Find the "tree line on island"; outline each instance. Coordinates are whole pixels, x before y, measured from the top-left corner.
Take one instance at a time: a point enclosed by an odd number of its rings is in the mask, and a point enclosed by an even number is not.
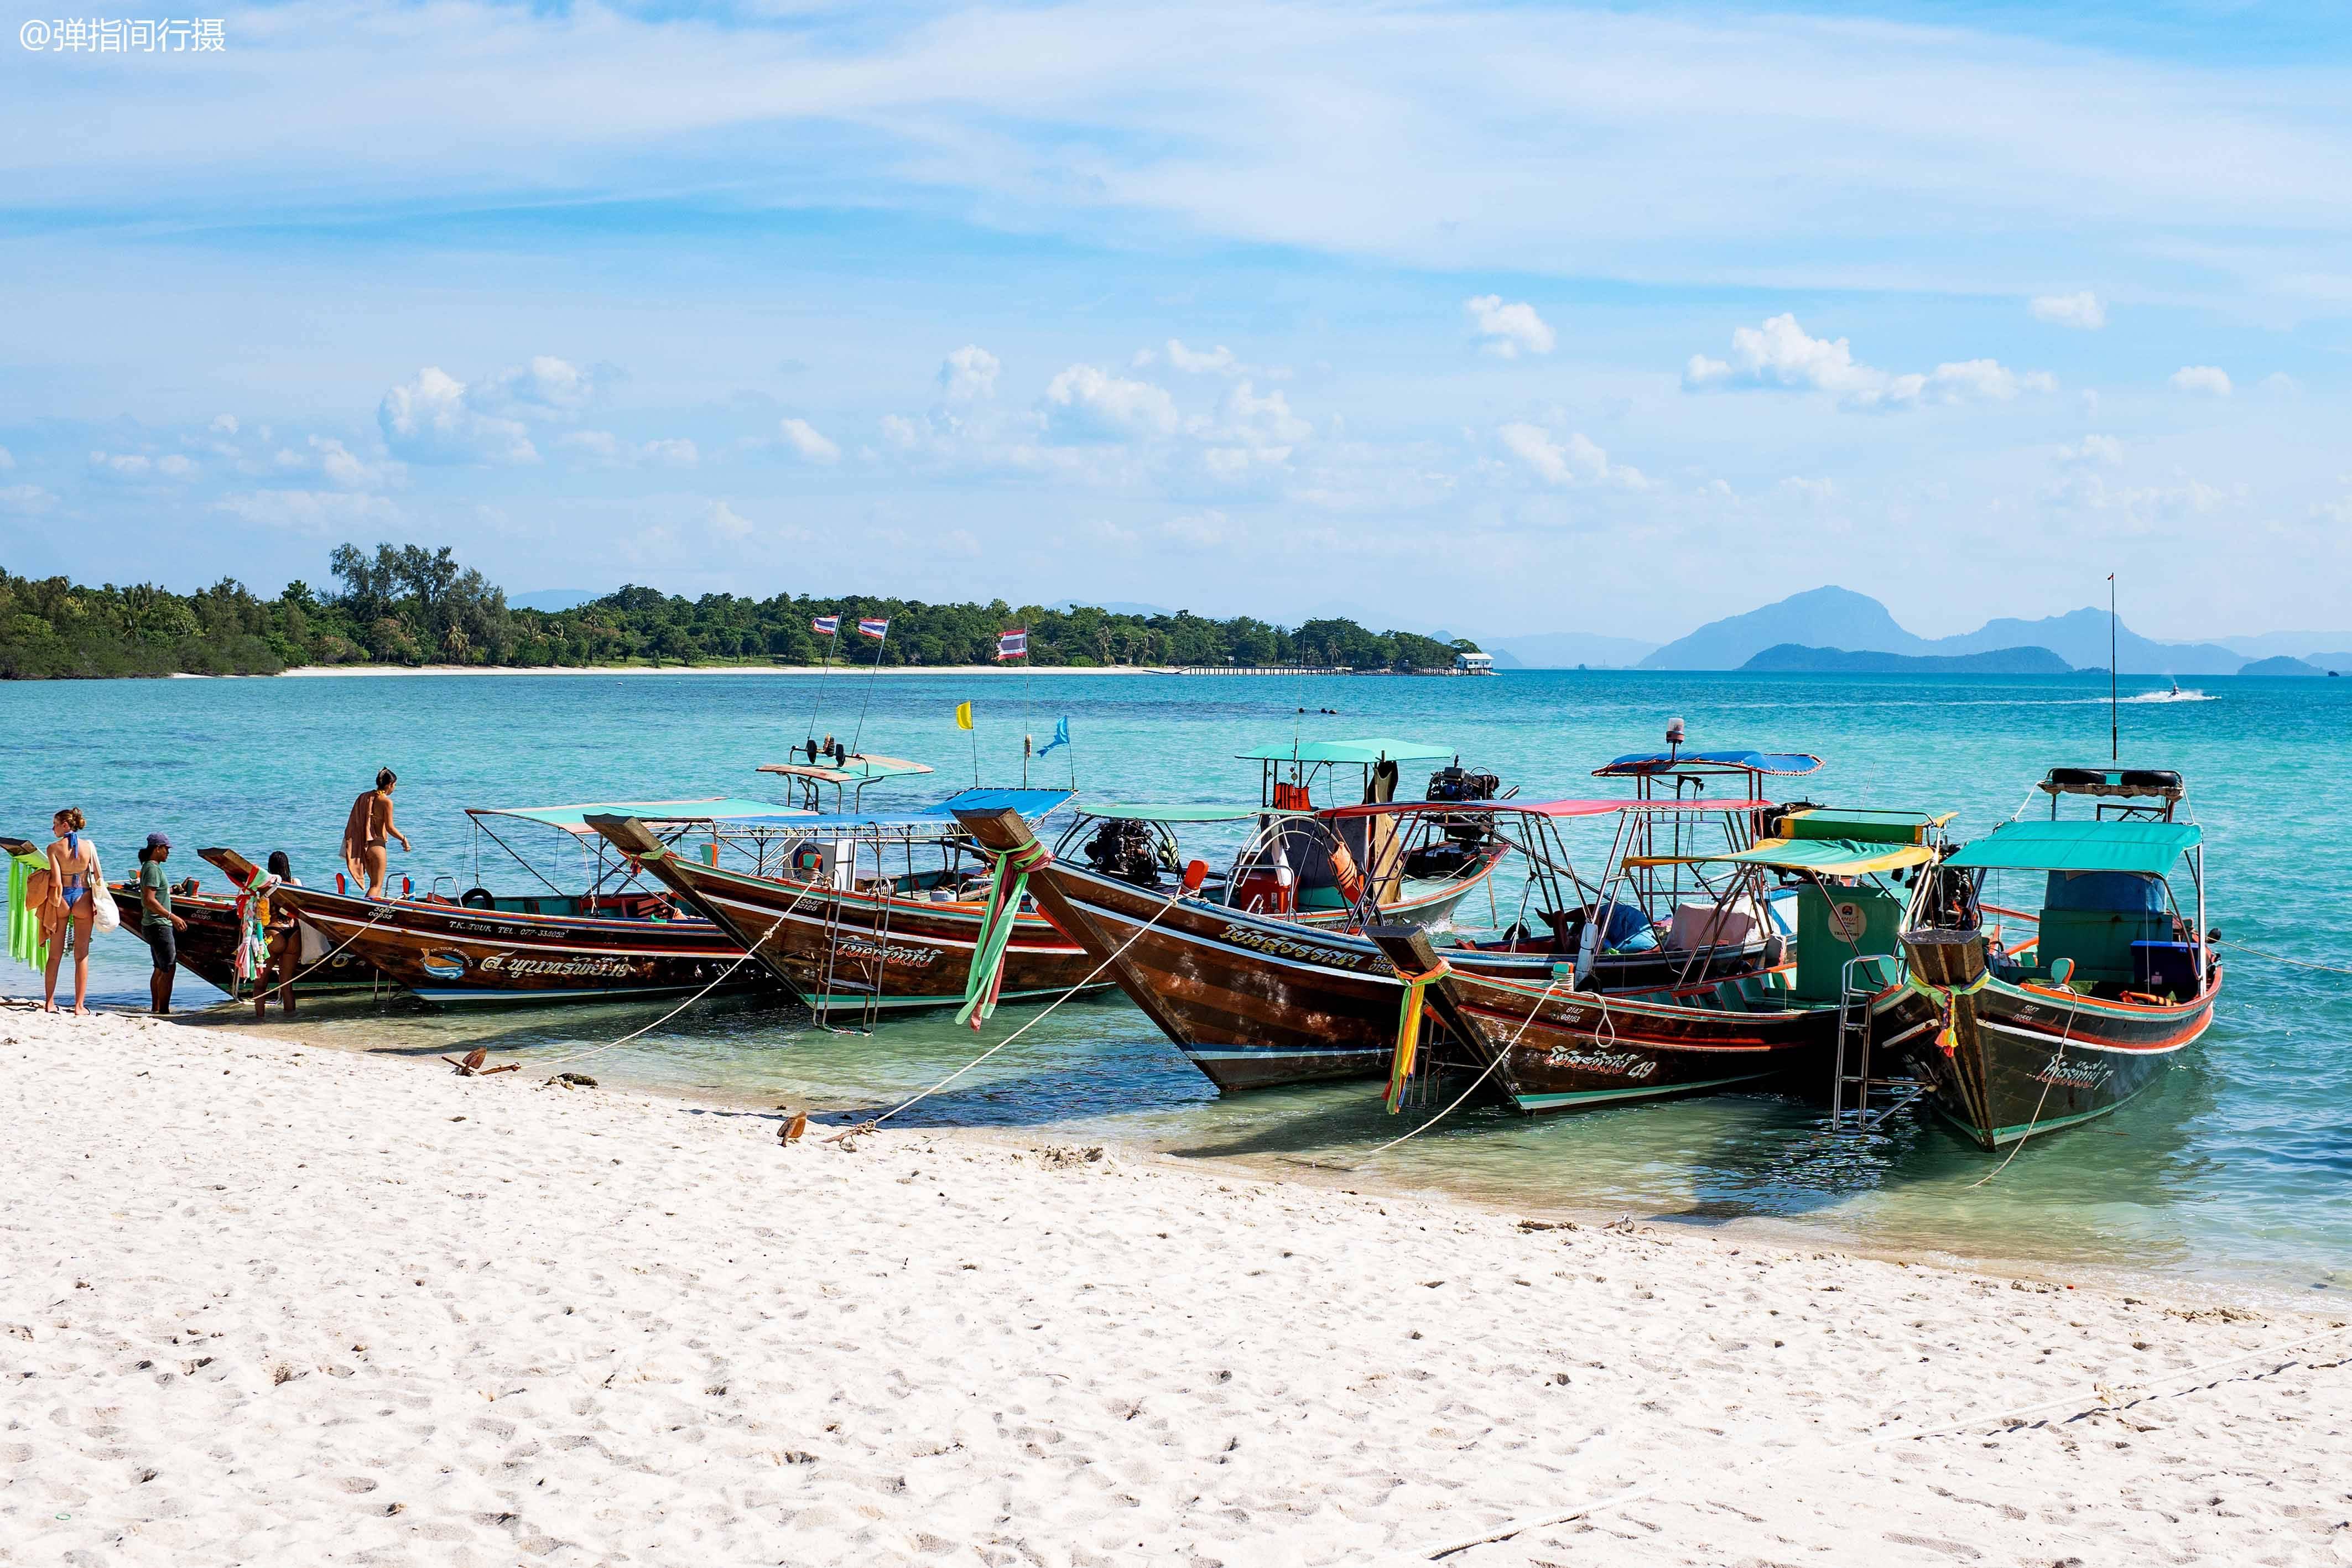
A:
[[[1445,668],[1475,643],[1367,629],[1348,619],[1310,620],[1292,629],[1248,617],[1115,613],[1097,607],[924,602],[887,597],[707,594],[692,599],[635,585],[575,607],[552,612],[509,607],[503,591],[456,559],[452,549],[380,544],[372,553],[345,543],[329,559],[335,588],[320,591],[298,580],[267,599],[231,579],[188,595],[151,585],[82,587],[60,577],[34,580],[0,570],[0,678],[269,674],[299,665],[582,666],[720,663],[814,665],[832,654],[858,664],[933,666],[992,663],[1001,632],[1025,626],[1031,663],[1040,667],[1302,664],[1371,671]],[[890,621],[885,642],[856,634],[861,617]],[[814,631],[814,619],[842,616],[838,643]]]

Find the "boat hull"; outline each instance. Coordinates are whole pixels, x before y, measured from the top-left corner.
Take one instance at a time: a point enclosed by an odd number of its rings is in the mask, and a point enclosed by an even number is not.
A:
[[[439,1004],[547,1003],[629,999],[698,990],[721,978],[741,956],[741,946],[708,921],[687,919],[667,921],[526,915],[412,901],[373,901],[311,888],[282,887],[272,894],[331,947],[352,953],[421,998]],[[756,965],[736,967],[726,982],[730,988],[750,988],[764,983]]]
[[[1930,1084],[1936,1109],[1981,1148],[1991,1151],[2105,1115],[2152,1086],[2209,1027],[2221,988],[2221,970],[2216,965],[2202,993],[2186,1003],[2147,1005],[2112,1001],[1990,977],[1979,990],[1951,998],[1953,1046],[1948,1053],[1937,1042],[1937,1030],[1923,1030],[1907,1047],[1915,1073]]]
[[[235,956],[240,938],[234,900],[200,894],[174,894],[173,908],[188,925],[175,936],[179,967],[238,1000],[250,998],[251,986],[239,986],[235,975]],[[358,954],[349,950],[332,955],[292,986],[298,998],[369,992],[395,984]],[[144,944],[140,929],[140,901],[135,883],[122,883],[112,886],[123,934]]]
[[[964,998],[985,910],[983,904],[941,904],[745,875],[664,852],[641,855],[642,867],[754,956],[772,978],[822,1011],[905,1010],[960,1005]],[[1006,948],[998,994],[1002,1001],[1065,992],[1086,982],[1096,965],[1084,949],[1040,915],[1019,915]]]
[[[1050,861],[1030,873],[1030,884],[1046,913],[1110,968],[1118,984],[1200,1071],[1223,1092],[1336,1082],[1380,1080],[1390,1071],[1403,991],[1393,965],[1370,938],[1349,932],[1287,923],[1156,894]],[[1787,1052],[1776,1040],[1755,1052],[1672,1051],[1664,1038],[1654,1066],[1590,1062],[1580,1078],[1573,1048],[1547,1074],[1537,1109],[1564,1109],[1606,1093],[1629,1099],[1682,1092],[1771,1075],[1785,1065]],[[1483,975],[1481,995],[1516,1028],[1551,977],[1549,956],[1448,948],[1444,956],[1459,976]],[[1563,1038],[1585,1008],[1598,1024],[1600,998],[1562,996],[1556,1019]],[[997,845],[988,819],[965,820],[992,849]],[[1834,1009],[1824,1031],[1808,1019],[1823,1042],[1835,1031]]]

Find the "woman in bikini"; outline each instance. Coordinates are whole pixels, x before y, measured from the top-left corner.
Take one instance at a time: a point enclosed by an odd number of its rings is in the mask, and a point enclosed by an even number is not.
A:
[[[342,847],[344,858],[353,876],[364,888],[368,898],[384,898],[388,867],[388,839],[398,839],[405,853],[414,847],[394,823],[393,796],[397,776],[387,768],[377,774],[375,789],[358,797],[350,810]]]
[[[47,854],[53,892],[44,909],[45,934],[49,948],[46,967],[44,1011],[56,1012],[55,992],[68,941],[74,956],[74,1014],[88,1017],[89,954],[94,920],[94,899],[111,896],[104,885],[96,850],[80,837],[87,821],[79,809],[68,808],[55,813],[52,825],[58,838],[47,846]]]

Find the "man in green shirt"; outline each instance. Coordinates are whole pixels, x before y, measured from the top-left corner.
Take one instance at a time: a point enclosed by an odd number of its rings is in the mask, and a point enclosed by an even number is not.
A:
[[[151,1010],[157,1015],[169,1015],[176,962],[176,934],[186,927],[186,921],[172,911],[172,889],[163,869],[172,845],[164,833],[152,832],[141,854],[137,883],[141,903],[141,933],[150,946],[154,967],[151,978]]]

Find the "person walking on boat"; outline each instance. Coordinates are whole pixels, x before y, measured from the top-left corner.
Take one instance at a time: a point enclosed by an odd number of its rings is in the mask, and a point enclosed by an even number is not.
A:
[[[364,888],[366,897],[380,899],[385,896],[388,870],[388,839],[397,839],[405,853],[413,849],[410,840],[394,824],[393,796],[397,776],[389,768],[379,770],[374,789],[356,798],[347,821],[341,851],[354,879]]]
[[[74,956],[74,1014],[88,1017],[89,948],[95,924],[96,898],[108,896],[96,851],[81,835],[87,824],[83,812],[73,807],[55,813],[52,825],[57,836],[47,849],[50,890],[43,906],[42,922],[49,950],[45,971],[44,1012],[56,1012],[55,998],[61,965],[69,940]]]
[[[152,832],[141,852],[136,883],[140,899],[141,932],[151,949],[153,966],[150,982],[152,1013],[169,1016],[177,961],[176,935],[186,927],[186,921],[173,912],[171,884],[163,870],[171,850],[171,841],[165,833]]]

